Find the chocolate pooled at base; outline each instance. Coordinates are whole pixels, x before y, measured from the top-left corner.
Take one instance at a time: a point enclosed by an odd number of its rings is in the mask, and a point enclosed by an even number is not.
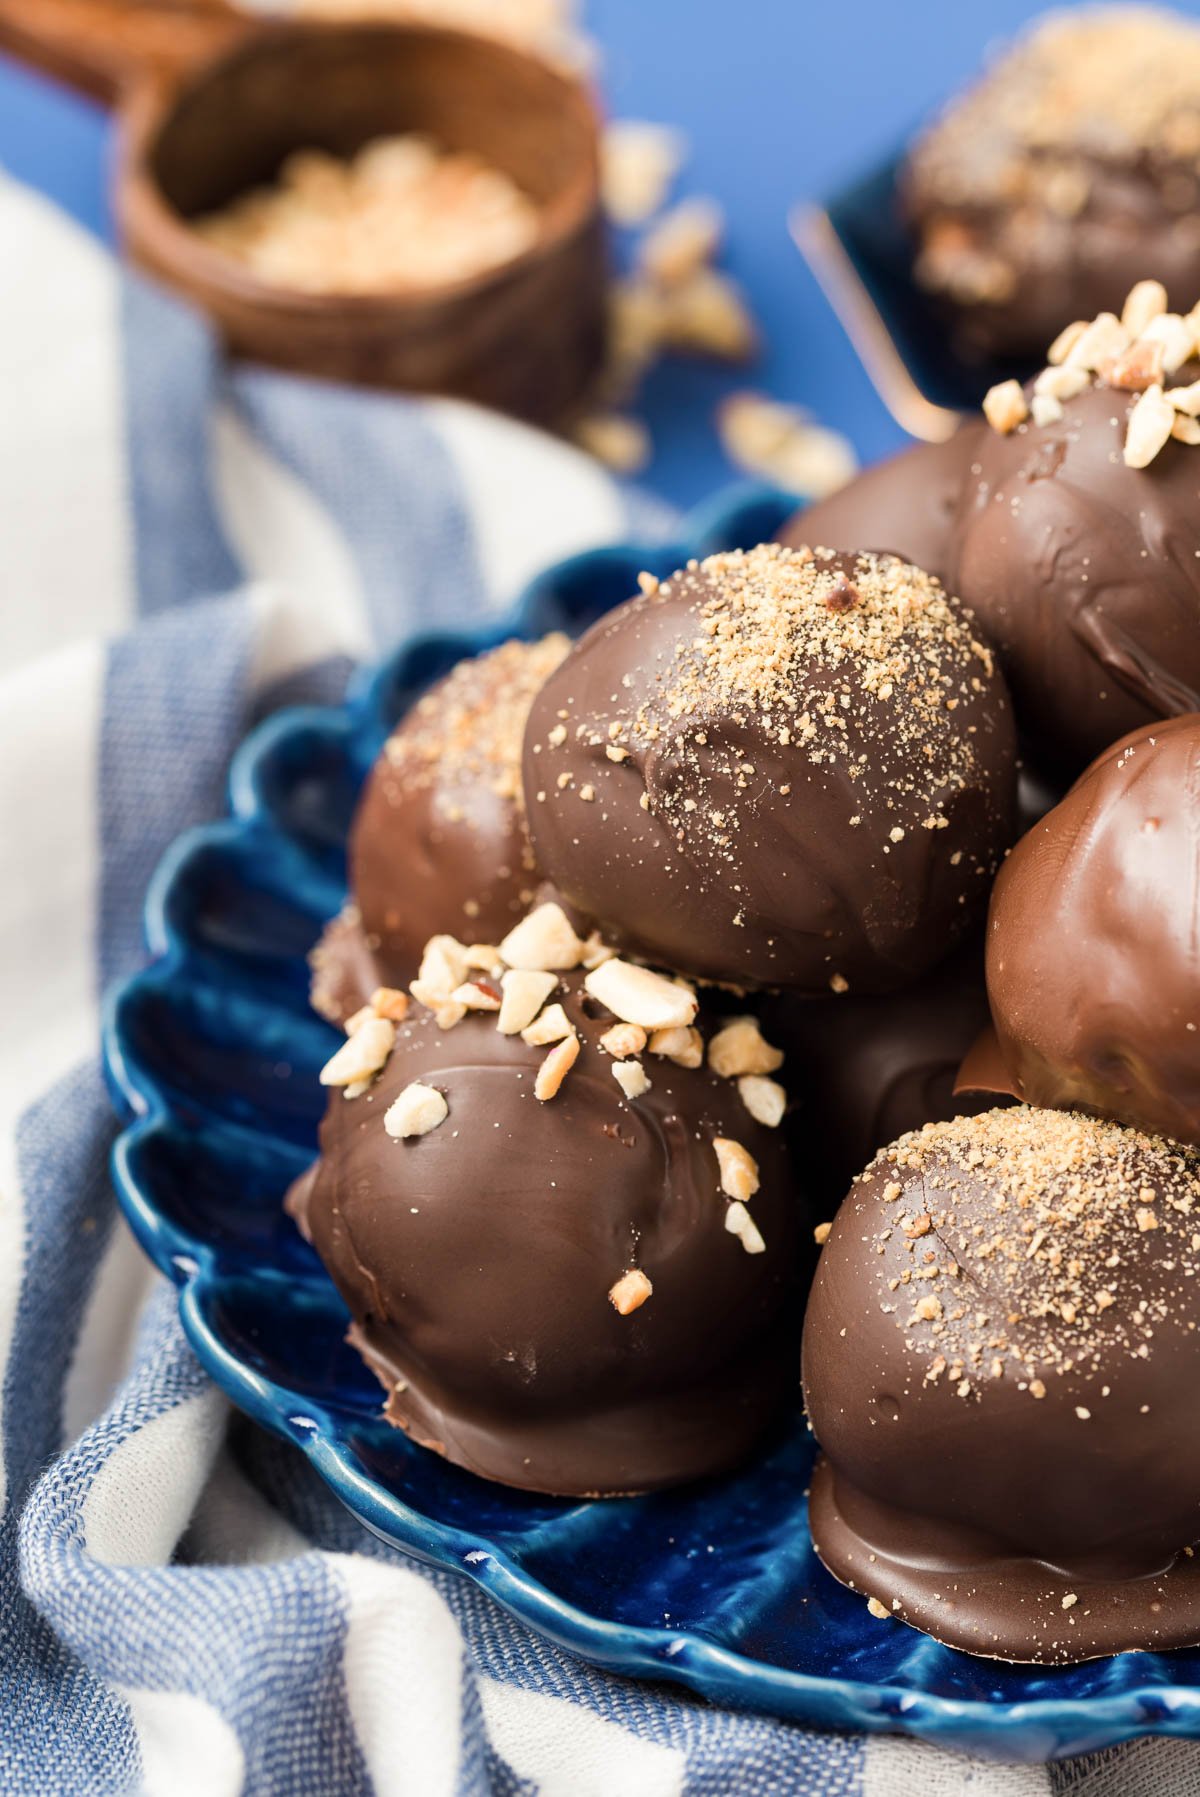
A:
[[[313,1004],[338,1023],[365,1003],[375,985],[405,986],[416,972],[428,938],[448,928],[472,940],[493,941],[506,932],[524,911],[538,882],[528,838],[520,780],[520,750],[526,716],[534,693],[568,650],[568,638],[556,633],[532,643],[509,641],[479,657],[460,663],[415,703],[388,740],[368,778],[352,825],[349,847],[350,908],[329,926],[313,954]]]
[[[915,1132],[883,1152],[852,1187],[824,1244],[806,1318],[803,1348],[806,1405],[823,1454],[813,1481],[809,1510],[816,1549],[833,1574],[869,1598],[873,1615],[905,1620],[947,1644],[1000,1659],[1062,1664],[1133,1649],[1166,1649],[1200,1642],[1200,1439],[1190,1425],[1200,1357],[1196,1319],[1200,1289],[1200,1161],[1191,1150],[1083,1116],[1018,1107]]]
[[[1014,1093],[1035,1104],[1091,1111],[1186,1143],[1200,1144],[1200,948],[1195,927],[1200,900],[1200,716],[1166,720],[1127,737],[1100,756],[1056,807],[1022,838],[1003,867],[993,890],[987,933],[987,985],[999,1052]]]
[[[780,1121],[786,1095],[765,1073],[738,1077],[733,1068],[778,1065],[755,1029],[696,1031],[695,1002],[678,984],[611,959],[596,969],[540,974],[528,1010],[535,1041],[503,1032],[507,1011],[412,1008],[366,1088],[357,1082],[333,1094],[321,1131],[321,1157],[288,1202],[354,1314],[352,1340],[388,1391],[386,1415],[419,1442],[487,1479],[567,1496],[641,1492],[723,1470],[740,1459],[797,1385],[797,1236],[808,1234]],[[647,1001],[662,1014],[688,1018],[660,1032],[620,1023],[605,998],[626,1011]],[[486,1003],[520,994],[523,980],[495,972],[473,976]],[[429,970],[439,954],[455,955],[439,937],[417,988],[438,1005]],[[345,1046],[358,1053],[360,1023]]]
[[[1054,12],[1038,23],[967,94],[953,102],[912,148],[901,183],[902,205],[914,232],[916,281],[943,304],[960,351],[980,357],[1032,355],[1068,321],[1118,307],[1129,285],[1144,276],[1161,280],[1176,299],[1200,288],[1200,30],[1195,21],[1166,10],[1128,6]]]
[[[1005,684],[969,616],[929,576],[894,557],[764,545],[691,564],[663,583],[644,576],[644,592],[595,624],[550,677],[530,708],[523,764],[531,838],[539,865],[562,893],[624,948],[696,976],[737,986],[783,986],[810,993],[890,990],[919,976],[970,929],[1013,830],[1015,744]]]

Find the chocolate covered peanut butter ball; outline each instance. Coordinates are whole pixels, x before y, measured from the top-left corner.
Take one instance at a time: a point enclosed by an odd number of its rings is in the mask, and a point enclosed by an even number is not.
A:
[[[322,1077],[333,1088],[315,1167],[294,1190],[289,1204],[354,1314],[352,1339],[385,1388],[387,1418],[458,1465],[506,1484],[560,1494],[612,1494],[646,1490],[722,1470],[739,1460],[797,1383],[797,1232],[809,1233],[781,1125],[788,1100],[778,1053],[749,1017],[709,1018],[691,987],[579,940],[559,906],[545,903],[487,956],[443,935],[429,943],[406,1016],[400,994],[377,994]]]
[[[893,556],[767,545],[697,561],[660,583],[647,575],[642,593],[595,624],[548,679],[531,707],[524,752],[524,781],[534,858],[560,891],[629,950],[701,978],[743,986],[778,985],[809,993],[885,991],[911,981],[948,952],[980,915],[991,875],[1012,836],[1015,780],[1014,731],[1004,681],[972,619],[931,577]]]
[[[969,1652],[1016,1661],[1067,1663],[1134,1649],[1166,1649],[1200,1642],[1200,1439],[1191,1425],[1200,1366],[1200,1161],[1192,1150],[1079,1114],[1018,1108],[932,1126],[902,1138],[879,1155],[849,1191],[822,1250],[803,1335],[804,1383],[810,1421],[823,1451],[811,1484],[810,1517],[816,1551],[835,1576],[861,1594],[884,1628],[895,1618]]]
[[[1196,925],[1200,896],[1200,716],[1169,719],[1130,736],[1099,757],[1057,806],[1018,843],[996,881],[987,925],[987,985],[1001,1059],[1013,1092],[1038,1105],[1084,1109],[1192,1144],[1200,1144],[1200,947]]]
[[[568,650],[567,638],[554,633],[533,644],[513,640],[477,658],[460,663],[415,704],[386,743],[368,779],[353,824],[349,848],[351,907],[329,928],[314,954],[313,1003],[338,1023],[360,1007],[376,984],[403,986],[416,973],[426,939],[445,928],[475,940],[496,940],[522,914],[538,884],[526,827],[520,779],[520,747],[532,695]]]
[[[915,236],[915,279],[945,306],[960,345],[966,353],[1024,356],[1036,352],[1067,321],[1118,307],[1128,286],[1145,275],[1163,282],[1174,298],[1200,290],[1200,25],[1166,9],[1129,6],[1054,12],[1040,22],[967,94],[954,102],[914,146],[902,181],[903,203]]]
[[[954,581],[997,650],[1009,681],[1022,740],[1035,764],[1056,777],[1074,778],[1100,750],[1143,723],[1200,707],[1200,364],[1196,362],[1195,320],[1166,312],[1163,290],[1147,282],[1129,294],[1123,321],[1110,313],[1059,334],[1048,365],[1026,391],[1011,382],[993,389],[985,406],[992,428],[981,435],[963,488],[949,552]]]

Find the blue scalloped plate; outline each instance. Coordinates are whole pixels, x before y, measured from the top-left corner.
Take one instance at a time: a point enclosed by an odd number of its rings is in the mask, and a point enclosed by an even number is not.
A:
[[[549,1500],[487,1484],[417,1447],[380,1419],[378,1386],[342,1340],[348,1316],[324,1272],[279,1206],[285,1188],[313,1155],[322,1100],[315,1075],[337,1037],[307,1007],[306,951],[344,898],[344,841],[356,793],[386,731],[418,690],[460,658],[508,635],[583,625],[634,590],[639,569],[665,574],[691,555],[768,538],[791,507],[783,494],[742,489],[692,517],[680,542],[652,548],[627,545],[571,558],[528,589],[514,616],[482,637],[427,636],[396,655],[342,708],[283,712],[246,741],[232,770],[232,818],[183,836],[160,865],[146,903],[152,965],[110,995],[104,1038],[116,1102],[130,1120],[113,1153],[116,1187],[128,1221],[149,1255],[177,1285],[184,1330],[211,1377],[256,1421],[299,1445],[344,1503],[377,1535],[424,1560],[465,1573],[533,1629],[597,1665],[637,1677],[674,1680],[711,1700],[827,1727],[900,1732],[994,1757],[1035,1761],[1099,1748],[1142,1733],[1200,1733],[1200,1654],[1126,1656],[1064,1672],[1002,1667],[946,1650],[899,1623],[875,1621],[814,1559],[804,1497],[813,1450],[798,1414],[738,1476],[648,1498],[584,1503]]]

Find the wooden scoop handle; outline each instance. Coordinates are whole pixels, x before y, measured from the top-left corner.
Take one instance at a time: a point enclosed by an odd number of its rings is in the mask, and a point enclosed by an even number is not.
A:
[[[252,29],[253,20],[222,0],[0,0],[0,49],[108,103],[116,100],[130,87],[145,79],[171,80]]]

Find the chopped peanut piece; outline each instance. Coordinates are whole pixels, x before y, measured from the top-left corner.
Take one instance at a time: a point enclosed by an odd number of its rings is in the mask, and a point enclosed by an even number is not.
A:
[[[584,945],[584,952],[581,958],[581,964],[586,970],[590,971],[615,957],[616,951],[604,943],[598,932],[592,931]]]
[[[1088,373],[1080,368],[1050,365],[1039,374],[1034,383],[1034,394],[1044,394],[1060,401],[1075,397],[1089,385]]]
[[[556,1044],[541,1064],[536,1077],[534,1090],[536,1098],[541,1101],[547,1101],[556,1095],[565,1077],[577,1058],[580,1050],[579,1037],[573,1033]]]
[[[465,980],[469,971],[464,946],[451,935],[441,934],[433,937],[426,943],[417,977],[423,986],[447,998]]]
[[[723,1137],[716,1137],[712,1144],[718,1160],[721,1190],[731,1198],[746,1202],[759,1188],[759,1168],[754,1158],[739,1142]]]
[[[1173,438],[1192,446],[1200,443],[1200,418],[1192,417],[1182,413],[1176,413],[1171,432]]]
[[[497,1025],[503,1035],[516,1035],[534,1021],[546,1000],[559,982],[554,973],[512,968],[504,973],[501,980],[502,996]]]
[[[616,473],[635,474],[645,468],[651,458],[653,447],[649,431],[640,419],[628,414],[611,411],[585,413],[575,421],[572,434],[577,445]]]
[[[376,1015],[396,1023],[403,1021],[406,1017],[409,1007],[409,995],[400,989],[388,987],[377,987],[370,998],[370,1006]]]
[[[1087,327],[1087,321],[1077,320],[1063,329],[1051,345],[1047,357],[1048,363],[1053,366],[1061,365],[1066,359],[1070,351],[1082,336]]]
[[[1128,348],[1130,333],[1112,312],[1102,312],[1088,323],[1072,345],[1065,359],[1066,365],[1096,372],[1107,362]]]
[[[652,281],[667,287],[678,285],[712,262],[720,246],[724,221],[720,206],[711,199],[696,197],[682,201],[658,219],[638,245],[637,259]]]
[[[343,1026],[347,1036],[351,1036],[365,1023],[374,1018],[376,1014],[369,1004],[362,1007],[346,1019]]]
[[[868,1612],[877,1619],[889,1619],[890,1613],[884,1604],[875,1597],[870,1597],[867,1602]]]
[[[646,1032],[638,1025],[626,1023],[619,1023],[610,1027],[600,1038],[600,1047],[617,1059],[638,1055],[645,1049],[647,1042]]]
[[[708,1063],[720,1077],[733,1078],[746,1074],[761,1075],[776,1071],[783,1064],[784,1054],[768,1043],[762,1035],[757,1020],[751,1016],[740,1016],[733,1019],[710,1040],[708,1051]]]
[[[1125,300],[1121,315],[1121,323],[1133,338],[1138,338],[1153,319],[1167,311],[1168,299],[1165,287],[1157,280],[1144,280],[1136,283],[1130,290]]]
[[[813,1233],[814,1240],[817,1245],[824,1245],[831,1232],[832,1226],[832,1222],[823,1222],[815,1227]]]
[[[498,947],[488,944],[470,944],[465,951],[465,957],[468,968],[474,971],[481,971],[488,974],[496,974],[503,968],[503,960]]]
[[[738,1079],[738,1092],[746,1108],[755,1121],[769,1128],[778,1128],[786,1111],[787,1095],[783,1086],[776,1081],[758,1074],[747,1074]]]
[[[1166,399],[1161,386],[1156,384],[1146,389],[1133,407],[1128,420],[1123,456],[1126,466],[1137,469],[1148,467],[1171,436],[1176,414],[1174,409]]]
[[[612,1073],[627,1099],[633,1099],[640,1096],[650,1089],[652,1083],[647,1075],[641,1062],[636,1060],[613,1061]]]
[[[1167,374],[1173,374],[1196,353],[1190,328],[1185,320],[1178,314],[1164,313],[1150,321],[1140,336],[1140,343],[1158,345],[1162,347],[1164,369]]]
[[[756,1254],[764,1252],[766,1247],[765,1241],[743,1202],[733,1201],[727,1208],[725,1223],[726,1230],[740,1239],[743,1248],[747,1253]]]
[[[532,1046],[541,1046],[558,1041],[574,1033],[574,1028],[561,1004],[557,1003],[546,1008],[525,1028],[520,1032],[523,1041]]]
[[[1013,378],[993,386],[987,393],[983,402],[983,409],[988,422],[993,428],[1002,434],[1008,434],[1025,421],[1029,413],[1023,390],[1019,382]]]
[[[1200,379],[1187,386],[1169,389],[1164,396],[1177,412],[1194,417],[1200,416]]]
[[[586,992],[622,1020],[639,1025],[648,1031],[691,1025],[699,1007],[694,990],[682,983],[671,980],[637,964],[614,957],[588,973],[584,981]]]
[[[422,1136],[435,1128],[448,1116],[448,1104],[442,1092],[419,1082],[411,1082],[389,1107],[384,1117],[384,1128],[391,1138],[400,1139]]]
[[[361,1024],[323,1067],[319,1076],[321,1085],[345,1087],[362,1080],[369,1079],[385,1065],[395,1043],[395,1025],[388,1020],[372,1017]]]
[[[462,1004],[466,1010],[498,1012],[501,1006],[501,997],[477,981],[468,981],[454,991],[451,995],[452,1002]]]
[[[551,902],[538,906],[510,931],[500,945],[500,953],[509,966],[516,969],[547,972],[568,970],[578,966],[585,947],[577,936],[561,907]]]
[[[685,155],[685,143],[678,132],[657,123],[628,120],[611,122],[605,129],[601,147],[601,186],[604,208],[617,223],[628,227],[642,224],[659,210]]]
[[[699,1068],[704,1061],[704,1042],[699,1030],[694,1027],[678,1027],[655,1031],[649,1041],[650,1052],[658,1056],[669,1059],[679,1065],[688,1068]]]
[[[752,358],[758,346],[758,331],[740,290],[729,277],[713,268],[699,268],[685,279],[661,293],[660,342],[670,348],[711,356],[721,360],[742,361]]]
[[[413,981],[410,986],[411,995],[426,1008],[433,1011],[438,1027],[444,1030],[454,1027],[466,1014],[466,1006],[438,987],[419,979]]]
[[[608,1295],[615,1309],[623,1316],[628,1315],[642,1305],[652,1295],[653,1287],[648,1277],[641,1270],[634,1269],[625,1273],[611,1288]]]

